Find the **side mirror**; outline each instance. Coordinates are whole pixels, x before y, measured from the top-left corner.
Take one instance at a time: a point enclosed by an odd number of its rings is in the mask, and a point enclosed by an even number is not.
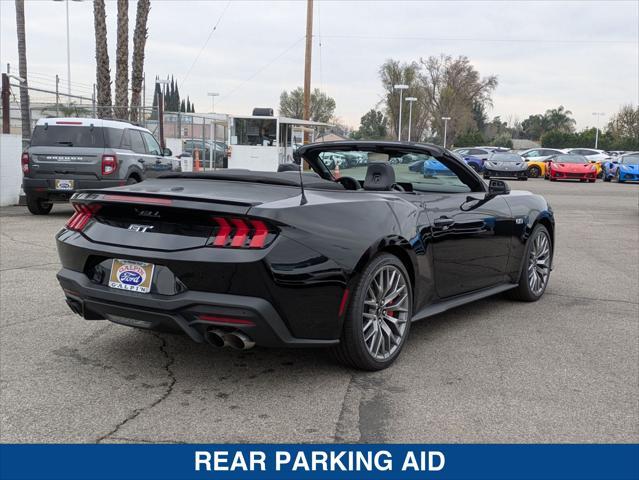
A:
[[[504,181],[500,180],[490,180],[488,190],[488,194],[492,196],[502,195],[506,195],[510,193],[510,188],[508,184]]]
[[[171,149],[165,147],[163,150],[163,156],[172,156],[172,152]]]

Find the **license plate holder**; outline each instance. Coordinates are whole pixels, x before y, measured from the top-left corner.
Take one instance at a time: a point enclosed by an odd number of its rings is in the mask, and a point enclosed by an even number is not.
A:
[[[111,288],[140,293],[150,293],[152,280],[154,271],[154,264],[129,260],[117,259],[113,259],[111,269],[108,285]]]
[[[55,189],[58,190],[74,190],[75,186],[75,181],[71,179],[56,179],[55,182]]]

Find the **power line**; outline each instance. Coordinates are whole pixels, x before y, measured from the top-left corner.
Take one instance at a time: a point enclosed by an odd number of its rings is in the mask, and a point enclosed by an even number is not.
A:
[[[229,0],[224,8],[217,21],[213,27],[204,43],[201,48],[190,67],[184,77],[182,81],[182,85],[185,84],[190,74],[207,45],[213,34],[216,30],[221,21],[221,20],[225,13],[231,3],[231,0]]]
[[[298,44],[301,40],[305,39],[306,35],[302,35],[284,50],[266,64],[261,67],[229,92],[221,96],[220,95],[220,99],[225,99],[229,97],[247,83],[249,82],[259,74],[282,57]]]
[[[376,39],[381,40],[418,40],[423,41],[482,42],[507,43],[546,43],[551,44],[553,43],[566,44],[636,44],[636,41],[616,40],[600,40],[582,39],[572,40],[568,39],[524,38],[483,38],[461,37],[432,37],[410,36],[393,36],[345,34],[335,34],[333,35],[324,35],[324,38],[359,39],[372,40]]]

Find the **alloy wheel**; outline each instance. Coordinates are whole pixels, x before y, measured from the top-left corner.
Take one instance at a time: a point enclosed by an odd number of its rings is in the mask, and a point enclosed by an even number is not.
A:
[[[392,356],[401,345],[407,327],[409,294],[405,277],[399,269],[392,265],[385,265],[375,273],[368,287],[364,303],[362,327],[364,342],[370,355],[377,360],[384,360]]]
[[[528,270],[528,280],[530,289],[534,295],[539,296],[544,290],[547,283],[550,271],[550,241],[548,235],[543,231],[539,231],[533,239],[529,255]]]

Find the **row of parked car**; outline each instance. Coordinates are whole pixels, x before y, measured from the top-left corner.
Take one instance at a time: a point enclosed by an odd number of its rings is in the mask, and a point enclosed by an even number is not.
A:
[[[567,179],[575,179],[594,182],[598,178],[608,181],[615,180],[621,183],[628,181],[639,181],[639,152],[607,152],[602,150],[585,148],[560,149],[544,148],[534,148],[518,152],[511,151],[494,147],[465,147],[453,151],[478,172],[483,173],[484,178],[499,177],[517,178],[521,180],[542,177],[552,180]]]

